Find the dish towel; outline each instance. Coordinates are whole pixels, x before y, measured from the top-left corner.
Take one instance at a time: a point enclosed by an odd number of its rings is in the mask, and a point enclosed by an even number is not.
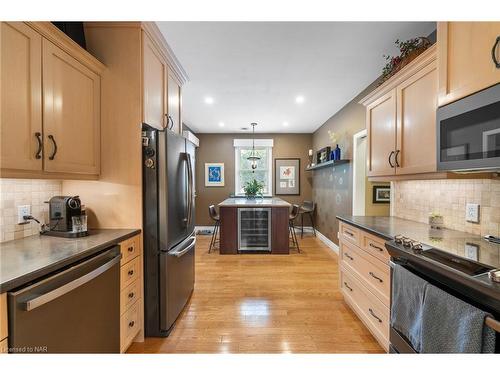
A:
[[[408,339],[413,347],[417,352],[421,352],[422,318],[422,310],[426,287],[429,283],[399,265],[395,264],[393,267],[392,288],[391,325],[395,329]]]
[[[494,353],[495,347],[495,331],[484,324],[485,318],[491,315],[465,302],[430,284],[426,288],[423,307],[422,322],[422,336],[421,353]]]

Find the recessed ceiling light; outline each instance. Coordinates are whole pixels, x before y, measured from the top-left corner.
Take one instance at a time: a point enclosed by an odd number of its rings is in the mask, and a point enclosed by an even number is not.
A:
[[[305,99],[303,96],[300,95],[295,98],[296,103],[300,104],[304,103]]]
[[[249,130],[249,128],[247,127],[243,127],[239,129],[243,131]]]
[[[214,98],[210,97],[205,97],[204,100],[205,103],[208,104],[213,104],[214,102]]]
[[[225,126],[224,122],[219,122],[218,126],[219,124],[219,127],[224,127]]]
[[[283,126],[286,127],[290,126],[289,125],[289,124],[286,120],[284,123],[283,121]]]

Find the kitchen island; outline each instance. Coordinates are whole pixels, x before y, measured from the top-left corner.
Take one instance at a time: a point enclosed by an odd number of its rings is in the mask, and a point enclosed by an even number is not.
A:
[[[240,198],[229,198],[219,203],[220,221],[220,254],[256,253],[289,254],[289,231],[288,226],[290,203],[278,198],[258,198],[254,199]]]

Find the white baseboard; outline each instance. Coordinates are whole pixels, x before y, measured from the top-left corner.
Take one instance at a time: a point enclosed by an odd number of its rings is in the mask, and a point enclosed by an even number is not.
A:
[[[339,247],[332,241],[320,232],[317,229],[316,231],[317,237],[327,246],[332,250],[338,255],[339,253]]]

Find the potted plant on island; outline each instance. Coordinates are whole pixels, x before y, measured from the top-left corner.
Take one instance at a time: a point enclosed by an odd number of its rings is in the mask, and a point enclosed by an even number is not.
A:
[[[254,199],[258,196],[262,197],[263,195],[264,184],[260,182],[255,179],[253,179],[253,180],[246,183],[244,187],[244,192],[248,200],[249,199]]]

